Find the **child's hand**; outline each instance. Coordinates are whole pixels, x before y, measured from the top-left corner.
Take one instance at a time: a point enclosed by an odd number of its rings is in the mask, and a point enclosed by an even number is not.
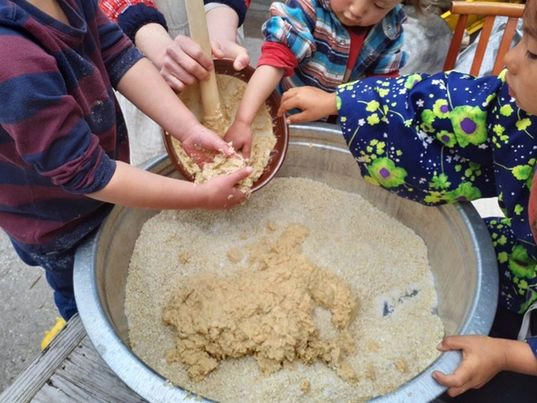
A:
[[[449,336],[443,339],[437,348],[441,351],[458,350],[462,350],[463,360],[461,364],[453,374],[444,374],[438,371],[434,371],[432,375],[437,382],[448,387],[447,395],[454,397],[459,395],[470,389],[478,389],[484,385],[499,372],[503,370],[505,366],[505,349],[502,345],[502,339],[497,339],[486,336],[471,335],[469,336]]]
[[[231,141],[234,148],[237,152],[240,151],[245,159],[250,158],[252,142],[252,134],[251,125],[241,121],[235,120],[231,126],[228,129],[223,139],[227,142]]]
[[[201,124],[198,124],[189,130],[189,135],[185,138],[181,139],[181,143],[184,150],[200,167],[206,162],[212,161],[217,153],[224,153],[224,155],[229,156],[233,155],[234,153],[233,149],[218,135]]]
[[[240,71],[249,65],[250,61],[247,49],[239,45],[232,40],[220,40],[216,41],[211,41],[212,52],[215,57],[219,59],[223,59],[224,58],[233,60],[233,66],[236,71]]]
[[[315,87],[306,86],[302,87],[292,88],[288,90],[283,94],[278,112],[278,116],[292,109],[297,108],[303,112],[291,115],[287,119],[288,124],[318,120],[323,117],[337,114],[336,97],[336,93],[328,93]]]
[[[188,36],[178,35],[174,40],[169,42],[165,50],[156,61],[156,65],[160,68],[160,72],[163,77],[174,90],[180,92],[187,86],[207,78],[211,69],[213,69],[213,61],[204,53],[199,45]],[[239,71],[249,65],[250,59],[247,50],[243,47],[232,41],[229,40],[211,41],[211,50],[214,56],[219,59],[226,58],[230,59],[234,61],[233,66],[235,70]]]
[[[207,196],[204,202],[198,207],[210,209],[228,209],[247,200],[248,194],[239,191],[236,187],[238,183],[247,177],[252,173],[252,168],[248,166],[237,170],[227,175],[218,176],[213,178],[201,185],[206,191]]]
[[[213,63],[210,57],[206,56],[199,45],[188,36],[178,35],[176,38],[169,42],[163,53],[154,62],[160,70],[161,74],[168,84],[176,91],[182,91],[185,87],[208,77],[210,71],[213,67]]]

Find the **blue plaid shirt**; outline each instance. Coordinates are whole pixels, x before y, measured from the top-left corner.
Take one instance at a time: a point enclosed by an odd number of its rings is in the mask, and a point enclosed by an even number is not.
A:
[[[350,35],[347,28],[343,26],[329,7],[329,0],[288,0],[284,3],[274,2],[270,8],[271,17],[266,21],[262,28],[266,41],[279,43],[288,47],[297,59],[298,65],[293,75],[283,78],[279,88],[282,92],[290,88],[308,85],[317,87],[333,93],[337,86],[345,82],[352,81],[373,75],[389,74],[399,70],[406,62],[407,56],[401,49],[403,42],[403,33],[402,24],[407,19],[402,7],[398,5],[386,15],[382,21],[372,27],[364,42],[363,47],[351,72],[346,72],[351,42]]]

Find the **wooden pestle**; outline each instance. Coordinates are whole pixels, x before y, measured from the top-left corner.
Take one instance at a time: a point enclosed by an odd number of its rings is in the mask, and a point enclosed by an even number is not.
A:
[[[221,131],[224,115],[221,105],[216,79],[215,68],[210,71],[208,79],[200,81],[200,90],[204,116],[203,119],[203,124],[223,137],[222,129]],[[203,0],[185,0],[185,4],[189,26],[190,34],[193,40],[200,45],[203,52],[212,60],[212,54]]]

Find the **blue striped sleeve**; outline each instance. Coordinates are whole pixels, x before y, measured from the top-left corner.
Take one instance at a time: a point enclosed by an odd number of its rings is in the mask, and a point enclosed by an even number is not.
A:
[[[303,1],[292,0],[285,4],[277,2],[272,4],[270,10],[272,17],[263,24],[262,30],[266,41],[278,43],[287,46],[297,59],[299,63],[311,57],[316,50],[315,39],[313,35],[316,21],[314,15],[308,14],[307,10],[303,8]]]
[[[116,87],[118,82],[129,69],[139,60],[144,56],[140,52],[127,37],[116,23],[111,22],[99,8],[97,8],[96,15],[96,20],[102,56],[112,85]]]

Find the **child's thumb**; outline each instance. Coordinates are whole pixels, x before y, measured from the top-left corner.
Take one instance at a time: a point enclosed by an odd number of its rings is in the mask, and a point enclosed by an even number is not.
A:
[[[240,71],[249,65],[250,61],[250,57],[249,57],[247,49],[240,45],[235,43],[231,43],[227,47],[224,52],[225,53],[225,57],[233,60],[233,66],[236,71]]]
[[[242,70],[248,66],[250,62],[250,58],[248,54],[246,53],[242,53],[237,56],[234,61],[233,66],[236,71],[238,71]]]

